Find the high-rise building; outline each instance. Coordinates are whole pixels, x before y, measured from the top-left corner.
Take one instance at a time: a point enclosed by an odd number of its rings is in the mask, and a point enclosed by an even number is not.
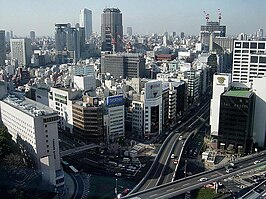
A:
[[[59,189],[63,188],[64,184],[64,173],[60,165],[59,143],[58,134],[58,113],[54,111],[50,108],[42,104],[21,96],[10,95],[1,101],[1,117],[4,124],[7,128],[9,133],[12,135],[12,139],[19,144],[22,153],[33,162],[35,167],[42,175],[42,179]]]
[[[234,41],[233,63],[233,69],[232,73],[233,77],[232,81],[235,82],[239,82],[247,84],[250,82],[253,82],[253,79],[258,77],[262,77],[266,75],[265,70],[266,72],[266,41]]]
[[[201,43],[205,46],[209,46],[210,44],[210,38],[211,36],[215,38],[216,37],[225,37],[226,35],[226,26],[224,25],[220,25],[220,22],[211,22],[207,21],[206,24],[201,26],[200,35],[200,39]]]
[[[85,36],[87,40],[89,39],[92,34],[92,11],[88,9],[84,8],[85,9],[80,10],[80,27],[81,27],[85,28]]]
[[[127,34],[128,36],[132,36],[132,27],[127,27]]]
[[[101,73],[105,73],[107,72],[117,78],[121,77],[126,78],[126,77],[130,78],[137,77],[144,77],[145,75],[145,59],[143,55],[138,53],[126,53],[120,54],[122,53],[118,53],[114,54],[102,54],[101,59]]]
[[[5,38],[5,32],[4,30],[0,30],[0,66],[5,64],[6,54],[6,52],[5,41],[6,43]]]
[[[241,154],[244,153],[250,152],[252,143],[252,137],[254,108],[254,104],[255,96],[253,92],[248,90],[231,89],[226,91],[221,95],[220,100],[219,128],[218,131],[219,132],[217,145],[220,149],[229,151],[233,151]]]
[[[73,133],[74,137],[77,141],[81,141],[85,143],[92,143],[90,142],[98,143],[102,143],[104,140],[103,118],[103,108],[99,103],[99,98],[95,97],[84,96],[83,101],[75,101],[75,103],[73,103]]]
[[[56,29],[55,36],[55,40],[56,58],[56,62],[59,63],[77,62],[80,58],[81,54],[81,50],[84,50],[85,40],[84,28],[78,26],[74,27],[71,27],[71,24],[67,23],[69,24],[55,24],[55,31]]]
[[[30,38],[33,43],[35,40],[35,31],[30,31]]]
[[[102,14],[101,17],[101,33],[102,47],[102,51],[118,51],[118,52],[123,50],[123,33],[122,18],[122,14],[118,8],[108,8],[104,9]]]
[[[124,103],[124,99],[122,95],[116,95],[114,96],[110,96],[106,98],[106,104],[104,117],[104,121],[106,132],[106,139],[107,143],[111,143],[118,142],[120,138],[121,139],[124,139],[125,135],[125,118]]]
[[[31,40],[27,38],[23,38],[25,39],[11,39],[10,43],[11,51],[11,59],[15,59],[18,61],[18,65],[21,66],[28,66],[30,63],[31,58],[32,54]]]

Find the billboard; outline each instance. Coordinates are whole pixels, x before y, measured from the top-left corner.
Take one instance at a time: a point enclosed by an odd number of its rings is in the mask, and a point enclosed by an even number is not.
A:
[[[124,105],[124,100],[123,95],[118,95],[114,96],[111,96],[107,97],[106,101],[106,105],[109,106],[117,106]]]
[[[155,81],[150,81],[145,84],[145,99],[151,99],[159,97],[162,95],[162,82],[157,80]]]

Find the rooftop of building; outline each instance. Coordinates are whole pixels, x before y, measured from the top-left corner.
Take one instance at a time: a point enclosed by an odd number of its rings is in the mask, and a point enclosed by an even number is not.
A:
[[[106,12],[115,12],[120,13],[120,10],[117,8],[106,8],[102,11],[105,13]]]
[[[23,96],[16,94],[10,94],[5,98],[3,99],[3,103],[4,102],[21,111],[33,117],[46,116],[57,114],[53,109],[43,104],[32,100]]]
[[[235,97],[246,98],[250,98],[251,94],[252,96],[252,91],[246,90],[230,90],[226,92],[222,95],[226,96]]]

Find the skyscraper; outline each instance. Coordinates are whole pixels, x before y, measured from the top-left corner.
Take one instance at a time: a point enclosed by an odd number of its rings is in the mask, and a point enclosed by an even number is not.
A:
[[[30,31],[30,38],[32,41],[33,43],[35,40],[35,31]]]
[[[207,21],[206,24],[201,26],[200,35],[200,39],[201,43],[205,46],[209,46],[210,44],[210,37],[212,36],[213,38],[218,37],[225,37],[226,35],[226,26],[222,25],[220,25],[220,21],[218,22]]]
[[[72,28],[70,23],[67,24],[55,24],[55,31],[56,29],[55,36],[55,40],[56,58],[56,62],[59,63],[75,62],[79,59],[81,54],[81,50],[84,50],[85,36],[84,32],[84,28],[77,26]]]
[[[132,36],[132,27],[127,27],[127,34],[128,36]]]
[[[0,65],[4,65],[6,57],[6,53],[5,42],[5,32],[4,30],[0,30]]]
[[[89,39],[92,34],[92,11],[88,9],[85,8],[85,9],[80,10],[80,27],[86,28],[85,29],[85,35],[86,39]]]
[[[20,66],[28,66],[30,63],[30,61],[32,53],[31,40],[27,38],[23,38],[25,39],[12,39],[10,40],[11,54],[11,58],[13,59],[17,59],[19,67]]]
[[[107,8],[105,9],[104,9],[102,14],[101,17],[101,33],[102,47],[102,51],[122,51],[123,49],[123,33],[122,18],[122,14],[118,8]]]

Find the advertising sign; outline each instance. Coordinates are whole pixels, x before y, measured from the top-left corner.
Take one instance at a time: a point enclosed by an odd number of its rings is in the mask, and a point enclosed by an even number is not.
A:
[[[145,93],[146,99],[150,99],[160,97],[162,94],[162,82],[160,81],[150,81],[145,84]]]
[[[122,95],[118,95],[116,96],[111,96],[107,97],[106,104],[108,106],[119,106],[124,104],[124,99]]]

